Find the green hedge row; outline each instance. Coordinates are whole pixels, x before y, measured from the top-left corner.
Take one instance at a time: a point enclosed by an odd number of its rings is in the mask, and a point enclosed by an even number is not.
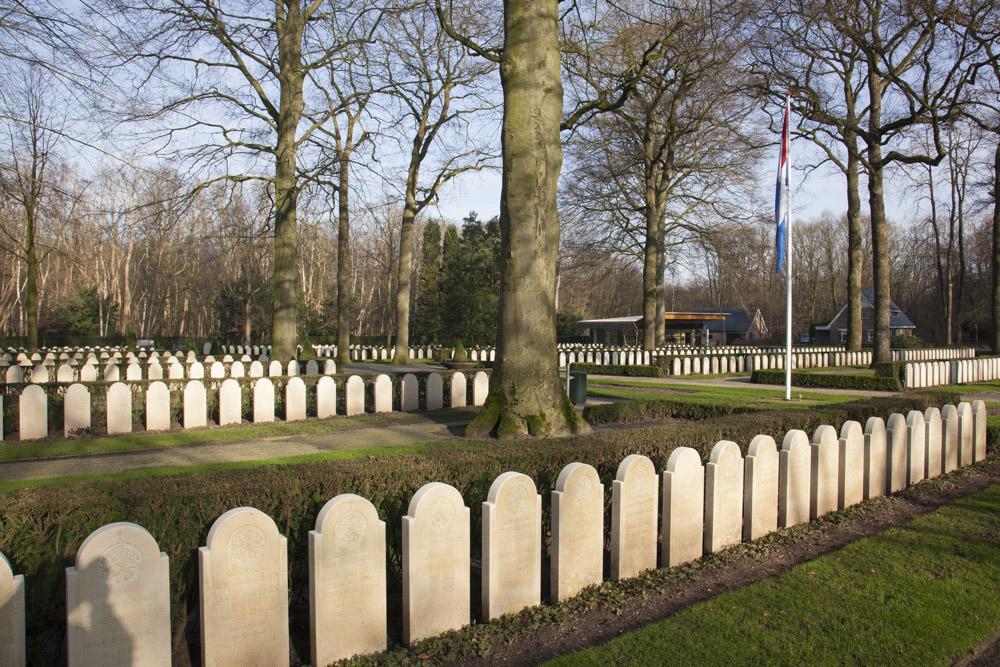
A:
[[[902,391],[902,386],[898,377],[885,377],[857,375],[810,373],[801,373],[793,372],[791,378],[793,386],[807,388],[836,388],[881,391]],[[755,370],[751,376],[751,382],[763,384],[785,384],[785,370]]]
[[[667,375],[662,367],[650,365],[610,365],[587,363],[573,363],[571,366],[571,371],[580,371],[593,374],[608,375],[631,377],[652,377],[657,378]]]
[[[610,512],[611,483],[621,461],[629,454],[645,454],[662,471],[671,452],[680,445],[695,448],[706,458],[716,442],[725,438],[746,446],[756,434],[768,434],[780,441],[789,429],[800,428],[811,432],[822,423],[838,426],[846,419],[864,420],[873,415],[883,416],[952,400],[950,396],[915,394],[824,406],[810,411],[779,409],[699,421],[677,422],[654,428],[604,431],[585,436],[543,440],[479,441],[430,445],[423,453],[326,461],[163,476],[115,482],[91,481],[0,492],[0,549],[9,559],[15,573],[25,574],[28,616],[29,664],[58,664],[64,660],[65,614],[65,568],[73,564],[77,550],[89,533],[110,522],[129,521],[148,529],[169,557],[173,632],[181,631],[198,602],[197,548],[205,543],[209,529],[217,517],[234,507],[251,506],[269,514],[287,538],[292,608],[301,610],[307,589],[308,535],[324,502],[341,493],[355,493],[370,500],[386,523],[391,595],[398,595],[401,559],[401,522],[413,494],[424,484],[436,480],[456,486],[472,511],[472,558],[480,557],[481,505],[494,479],[505,471],[520,471],[534,479],[543,498],[543,525],[549,525],[551,491],[562,468],[575,460],[595,466],[606,489],[606,513]],[[611,526],[609,513],[604,526]]]
[[[735,414],[744,414],[758,411],[762,409],[746,406],[686,402],[667,399],[639,399],[635,400],[587,406],[583,409],[583,417],[588,423],[595,424],[640,422],[661,419],[676,419],[703,420]]]

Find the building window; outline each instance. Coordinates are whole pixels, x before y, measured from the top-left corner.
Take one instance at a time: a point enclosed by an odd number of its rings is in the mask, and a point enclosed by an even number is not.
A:
[[[870,329],[867,332],[867,339],[869,343],[875,342],[874,341],[874,330]]]
[[[891,317],[894,318],[899,318],[900,314],[900,310],[892,310],[891,313]]]
[[[872,309],[870,308],[863,308],[862,311],[862,319],[866,320],[870,320],[872,317]]]
[[[839,334],[840,342],[844,344],[847,340],[847,332],[844,328],[839,330]]]

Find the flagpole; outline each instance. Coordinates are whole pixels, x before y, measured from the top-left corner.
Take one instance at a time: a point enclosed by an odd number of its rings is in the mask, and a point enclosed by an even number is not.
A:
[[[791,201],[792,195],[789,181],[786,196],[786,267],[786,345],[785,374],[785,401],[791,401],[792,345],[792,235]],[[789,125],[789,145],[790,143],[790,93],[786,97],[786,115]],[[786,169],[786,176],[790,182],[790,156],[789,154]]]

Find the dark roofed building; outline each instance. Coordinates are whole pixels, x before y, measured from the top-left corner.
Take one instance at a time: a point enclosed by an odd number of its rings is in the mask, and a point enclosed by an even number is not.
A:
[[[848,311],[846,303],[828,325],[816,327],[816,342],[820,344],[836,344],[845,343],[847,339],[848,319]],[[862,325],[862,343],[874,343],[875,323],[874,293],[871,289],[864,289],[861,295]],[[894,301],[890,300],[890,336],[915,335],[915,325]]]
[[[692,309],[696,313],[721,313],[725,315],[725,319],[706,322],[708,333],[707,345],[724,345],[759,342],[769,338],[769,332],[759,309],[729,308],[714,308],[712,309]]]

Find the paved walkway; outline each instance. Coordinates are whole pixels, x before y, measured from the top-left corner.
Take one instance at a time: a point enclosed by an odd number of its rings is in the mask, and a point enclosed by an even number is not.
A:
[[[378,446],[392,446],[460,438],[466,425],[471,417],[453,421],[384,426],[329,433],[305,434],[236,441],[174,446],[156,449],[65,457],[50,459],[13,461],[0,463],[0,481],[15,481],[79,475],[100,474],[173,466],[186,466],[213,463],[236,462],[288,457]]]
[[[328,433],[304,434],[222,442],[174,446],[148,450],[72,456],[49,459],[0,462],[0,481],[16,481],[80,475],[101,474],[153,468],[247,461],[289,457],[360,448],[411,444],[460,438],[471,417],[450,421],[383,426]],[[751,384],[748,377],[705,378],[696,376],[661,378],[628,378],[592,374],[587,378],[596,384],[604,380],[626,380],[631,382],[752,389],[785,389],[780,385]],[[842,394],[846,396],[883,396],[893,393],[842,389],[793,388],[793,393]],[[587,406],[624,400],[591,397]],[[351,370],[361,370],[365,366],[380,366],[372,370],[385,370],[386,366],[377,364],[352,364]],[[432,370],[426,364],[418,367],[387,367],[393,370]]]

